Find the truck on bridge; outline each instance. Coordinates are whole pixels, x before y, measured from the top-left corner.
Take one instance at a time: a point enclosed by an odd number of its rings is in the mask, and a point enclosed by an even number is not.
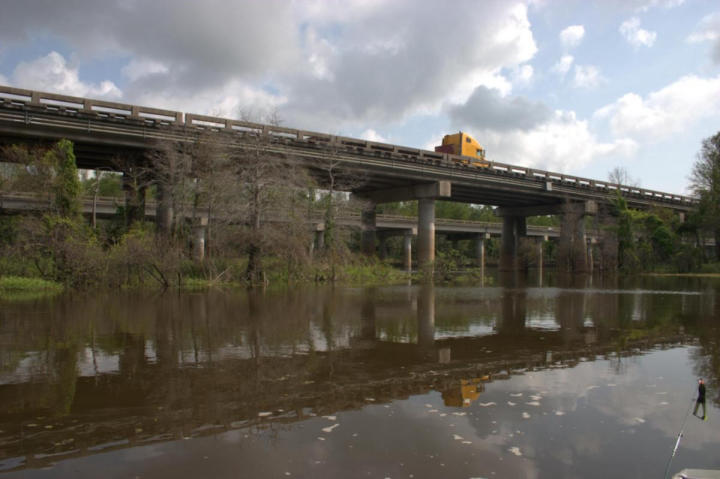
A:
[[[441,146],[435,146],[435,152],[448,153],[465,157],[456,161],[471,166],[485,168],[490,166],[490,163],[485,160],[485,149],[472,137],[468,134],[461,131],[455,134],[444,135]]]

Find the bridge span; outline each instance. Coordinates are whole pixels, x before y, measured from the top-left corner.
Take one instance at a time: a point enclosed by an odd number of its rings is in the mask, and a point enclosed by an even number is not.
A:
[[[78,165],[82,168],[110,168],[114,166],[112,159],[119,155],[140,160],[146,151],[158,148],[159,142],[194,143],[203,138],[224,147],[240,151],[257,148],[259,143],[269,155],[295,158],[306,166],[322,185],[327,180],[329,163],[340,165],[340,175],[364,180],[348,189],[354,194],[366,200],[367,207],[361,216],[364,251],[375,253],[378,230],[376,205],[387,202],[418,200],[418,260],[421,265],[432,265],[435,253],[435,203],[437,199],[498,206],[497,212],[503,219],[501,258],[501,269],[510,270],[518,267],[518,244],[528,231],[526,220],[528,216],[555,214],[563,217],[560,240],[571,253],[570,263],[577,272],[589,270],[587,243],[583,217],[595,214],[620,192],[632,208],[664,207],[683,215],[695,205],[695,198],[663,192],[614,184],[602,181],[496,162],[486,167],[475,167],[463,162],[463,157],[413,148],[302,130],[119,103],[0,86],[0,143],[46,142],[65,138],[74,142]]]

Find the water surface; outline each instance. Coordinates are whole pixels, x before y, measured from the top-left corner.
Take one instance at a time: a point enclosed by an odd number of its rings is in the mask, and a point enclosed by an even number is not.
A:
[[[485,287],[398,286],[367,288],[301,288],[278,292],[127,293],[69,294],[52,299],[0,304],[0,477],[381,477],[661,477],[695,392],[697,376],[708,382],[708,422],[689,416],[672,472],[685,468],[720,468],[720,417],[716,408],[720,370],[720,284],[712,280],[655,278],[631,280],[545,277],[542,281],[495,280]]]

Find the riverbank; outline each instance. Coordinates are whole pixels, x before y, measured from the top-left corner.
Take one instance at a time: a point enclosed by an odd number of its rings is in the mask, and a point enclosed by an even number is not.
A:
[[[13,276],[0,276],[0,299],[15,300],[33,299],[61,293],[64,289],[63,285],[56,282],[46,280],[38,278]]]

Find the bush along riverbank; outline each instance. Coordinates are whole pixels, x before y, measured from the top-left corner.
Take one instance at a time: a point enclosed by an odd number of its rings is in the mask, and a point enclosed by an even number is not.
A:
[[[56,282],[38,278],[34,278],[11,276],[2,276],[0,279],[0,299],[9,300],[17,300],[32,299],[55,295],[63,291],[63,285]]]
[[[360,284],[400,283],[417,277],[400,270],[406,249],[404,236],[378,236],[378,252],[387,262],[361,253],[361,232],[339,221],[373,206],[346,192],[359,189],[363,184],[336,184],[338,165],[330,160],[326,178],[308,174],[300,163],[257,153],[222,149],[201,139],[196,145],[160,144],[141,162],[118,159],[118,172],[96,171],[80,179],[71,142],[63,140],[50,147],[4,147],[0,153],[7,159],[0,174],[0,196],[4,192],[37,192],[44,205],[41,211],[0,217],[0,276],[46,279],[69,289],[110,288],[202,288],[217,285],[283,285],[305,282]],[[716,269],[711,263],[720,257],[720,191],[719,174],[703,177],[704,172],[720,172],[720,133],[706,141],[692,180],[698,196],[698,207],[683,217],[665,209],[638,211],[630,208],[620,193],[595,216],[585,218],[585,230],[592,238],[591,251],[596,271],[634,274],[646,272],[685,273]],[[474,268],[479,248],[475,238],[437,235],[434,281],[448,282],[484,280]],[[560,271],[572,271],[575,255],[569,245],[547,240],[541,243],[522,237],[517,248],[517,262],[521,269],[553,264]],[[438,215],[450,218],[493,219],[492,207],[439,202]],[[117,214],[103,218],[83,216],[83,201],[96,200],[101,193],[117,195]],[[416,214],[416,201],[378,206],[378,212]],[[500,241],[486,237],[483,248],[487,264],[499,262]],[[147,201],[157,201],[157,222],[146,222]],[[539,218],[557,228],[557,216]],[[713,250],[705,247],[711,237],[716,240]]]

